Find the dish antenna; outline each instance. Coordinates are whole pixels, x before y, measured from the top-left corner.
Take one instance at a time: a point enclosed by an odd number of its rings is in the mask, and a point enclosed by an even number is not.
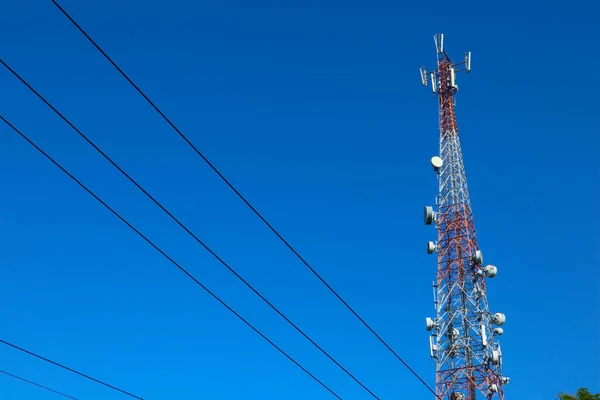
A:
[[[498,270],[496,266],[492,265],[488,265],[482,269],[478,270],[476,273],[480,276],[484,276],[490,278],[494,278],[497,274]]]
[[[498,313],[493,314],[491,320],[492,324],[497,325],[495,326],[500,326],[504,324],[506,320],[506,316],[502,313],[498,312]]]
[[[434,242],[430,241],[427,244],[427,253],[430,254],[435,253],[433,252],[437,251],[437,246]]]
[[[435,212],[434,212],[432,207],[430,206],[426,206],[424,212],[424,217],[425,225],[431,225],[435,220]]]
[[[430,162],[436,172],[441,168],[443,164],[443,160],[438,156],[435,156],[431,158]]]
[[[428,317],[427,319],[426,317],[426,327],[427,331],[431,331],[433,329],[437,327],[436,321]]]

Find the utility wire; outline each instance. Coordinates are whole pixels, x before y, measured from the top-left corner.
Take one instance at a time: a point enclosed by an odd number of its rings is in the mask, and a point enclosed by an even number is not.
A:
[[[13,378],[29,384],[45,390],[70,399],[75,400],[79,400],[76,398],[61,392],[42,385],[26,379],[2,370],[0,370],[0,373]]]
[[[85,37],[118,71],[131,85],[177,133],[193,150],[219,177],[255,214],[283,243],[325,286],[397,359],[431,392],[435,395],[436,393],[399,355],[337,292],[300,254],[265,218],[237,189],[191,141],[176,126],[140,88],[90,36],[60,5],[56,0],[51,0],[54,4]]]
[[[97,379],[71,368],[33,352],[1,339],[0,338],[0,343],[1,343],[41,360],[56,366],[87,379],[104,386],[121,393],[138,400],[144,400],[143,398],[121,389],[117,387],[107,383],[101,380]],[[0,118],[24,138],[29,141],[25,136],[7,121],[4,117],[0,115]],[[29,142],[34,146],[37,147],[33,142]],[[41,151],[43,150],[37,148]]]
[[[318,344],[256,289],[225,261],[200,239],[165,207],[114,161],[58,110],[38,92],[14,70],[0,58],[0,63],[6,68],[65,122],[74,130],[89,144],[154,203],[175,222],[183,229],[198,243],[234,275],[238,279],[264,302],[306,339],[315,347],[351,378],[374,398],[380,400],[372,391],[349,371],[331,355]]]
[[[210,295],[254,331],[318,383],[335,397],[342,400],[342,398],[305,368],[297,361],[278,346],[226,303],[198,280],[189,272],[172,258],[105,202],[42,149],[0,114],[0,119],[10,127],[31,145],[87,192],[124,223],[139,236],[149,244],[157,251]],[[1,340],[0,342],[4,343],[42,359],[81,375],[127,394],[128,393],[75,371],[65,367]],[[131,396],[141,400],[138,396]]]

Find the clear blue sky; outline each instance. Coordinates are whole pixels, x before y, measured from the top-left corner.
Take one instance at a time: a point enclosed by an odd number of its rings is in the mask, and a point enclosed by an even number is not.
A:
[[[435,380],[423,318],[433,314],[431,288],[437,264],[425,251],[425,242],[434,238],[434,230],[422,224],[422,207],[433,202],[437,185],[427,160],[438,151],[437,104],[429,88],[420,87],[418,68],[435,66],[433,33],[444,32],[448,52],[458,60],[467,49],[473,52],[473,72],[459,77],[458,118],[478,237],[486,260],[499,266],[499,275],[488,285],[491,310],[504,312],[508,319],[502,339],[506,375],[512,377],[506,399],[551,399],[559,391],[585,386],[600,392],[599,232],[597,155],[600,146],[598,86],[595,69],[600,62],[596,29],[600,8],[594,1],[545,2],[543,9],[523,2],[451,2],[233,1],[219,2],[111,0],[95,1],[62,0],[63,4],[197,145],[335,287],[430,384]],[[0,336],[150,399],[327,399],[333,398],[196,286],[5,126],[0,126],[2,230]],[[0,55],[233,266],[383,399],[428,398],[428,392],[372,337],[218,179],[47,0],[2,2],[0,17]],[[368,395],[265,306],[123,178],[4,69],[0,69],[0,111],[221,296],[346,399],[369,399]],[[1,346],[0,367],[88,400],[126,398]],[[0,376],[0,394],[10,400],[52,399],[56,396]]]

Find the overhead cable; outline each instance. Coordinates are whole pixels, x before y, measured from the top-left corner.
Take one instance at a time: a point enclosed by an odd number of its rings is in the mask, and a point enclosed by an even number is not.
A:
[[[39,359],[46,362],[63,369],[89,380],[135,399],[140,400],[144,400],[143,398],[133,394],[129,392],[107,383],[106,382],[88,375],[43,356],[40,355],[32,351],[28,350],[4,340],[0,339],[0,343]],[[0,114],[0,118],[18,133],[21,134],[21,133],[5,119]]]
[[[310,372],[295,359],[277,345],[238,313],[231,307],[198,280],[189,272],[166,253],[111,207],[80,181],[60,164],[56,161],[28,137],[7,120],[4,116],[0,115],[0,119],[4,122],[31,145],[76,183],[99,202],[114,215],[124,223],[140,237],[150,245],[164,257],[181,271],[228,310],[271,345],[334,396],[340,400],[343,399],[329,387]],[[133,397],[140,399],[139,397],[131,395]],[[7,342],[1,341],[0,342],[7,344]],[[88,377],[93,380],[95,379]]]
[[[221,257],[199,238],[141,185],[124,170],[66,117],[12,68],[4,61],[0,58],[0,63],[8,70],[67,124],[94,149],[145,195],[208,252],[266,304],[315,347],[374,398],[379,399],[372,391],[315,341],[274,305],[251,284],[245,279]]]
[[[267,220],[250,202],[216,167],[167,116],[116,63],[67,12],[56,0],[51,0],[54,4],[86,38],[118,71],[128,82],[187,144],[252,211],[277,237],[317,278],[384,346],[388,350],[394,355],[396,359],[402,363],[429,391],[436,395],[435,390],[430,387],[409,365],[358,313],[341,296],[276,229]]]
[[[24,382],[28,384],[45,390],[61,396],[67,398],[74,400],[79,400],[79,399],[48,387],[29,380],[2,370],[0,370],[0,373],[20,381]]]

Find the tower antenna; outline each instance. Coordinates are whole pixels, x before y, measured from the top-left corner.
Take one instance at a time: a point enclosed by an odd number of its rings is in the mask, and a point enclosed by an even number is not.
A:
[[[439,156],[432,157],[431,162],[438,181],[438,195],[434,206],[425,206],[425,225],[435,225],[438,235],[437,242],[428,242],[426,251],[430,254],[437,253],[438,263],[436,280],[433,284],[436,315],[434,319],[426,317],[426,329],[431,332],[430,342],[430,354],[436,365],[436,392],[439,399],[449,400],[504,399],[504,387],[510,379],[501,375],[502,354],[498,337],[504,332],[501,327],[506,319],[505,314],[489,312],[486,291],[486,280],[495,277],[498,269],[492,265],[484,266],[482,253],[477,241],[455,115],[455,96],[458,89],[456,74],[461,71],[471,72],[471,52],[465,53],[464,62],[453,63],[445,51],[443,34],[435,34],[434,39],[437,56],[437,71],[427,71],[421,67],[421,79],[424,86],[430,80],[433,92],[438,96],[440,129]]]

